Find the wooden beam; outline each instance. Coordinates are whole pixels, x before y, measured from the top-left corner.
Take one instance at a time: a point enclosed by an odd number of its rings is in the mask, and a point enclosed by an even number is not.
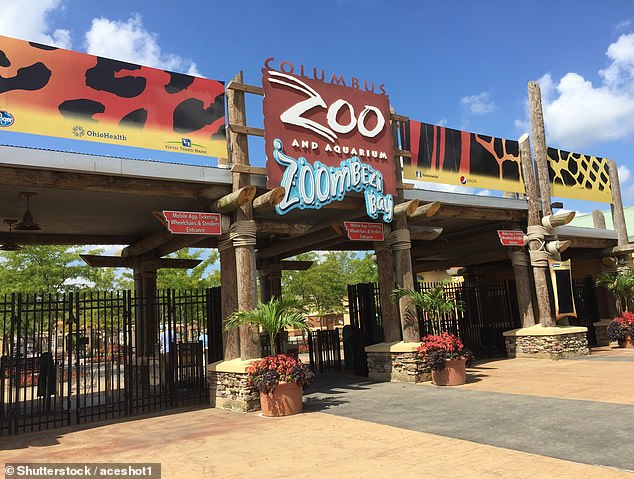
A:
[[[233,164],[230,170],[233,173],[238,173],[255,174],[262,175],[266,176],[266,168],[247,165]]]
[[[191,235],[179,235],[159,246],[154,249],[155,256],[161,258],[159,257],[165,256],[181,249],[193,246],[211,237],[207,235]]]
[[[410,216],[416,211],[419,206],[419,200],[412,200],[396,205],[394,208],[394,216],[399,216],[404,214]]]
[[[268,210],[279,204],[283,199],[286,191],[284,187],[277,187],[261,195],[254,199],[253,204],[253,211],[264,210],[262,211]]]
[[[260,220],[256,222],[257,232],[264,234],[296,236],[302,235],[308,232],[313,227],[313,223],[285,223]]]
[[[391,113],[390,116],[390,120],[397,121],[405,122],[409,120],[409,117],[402,115],[400,115],[395,113]]]
[[[314,261],[301,261],[287,260],[273,263],[264,264],[260,269],[264,274],[273,273],[278,273],[282,270],[293,271],[303,271],[309,269],[313,265]]]
[[[264,91],[262,87],[249,85],[235,80],[231,80],[226,88],[232,90],[255,94],[262,96],[264,95]]]
[[[323,229],[311,232],[303,236],[286,240],[278,241],[271,245],[263,248],[258,251],[258,259],[267,259],[276,256],[283,256],[285,257],[294,256],[288,252],[308,247],[312,247],[329,240],[342,238],[339,234],[329,227]]]
[[[140,237],[135,235],[105,235],[97,234],[93,235],[87,234],[55,234],[38,232],[34,233],[20,232],[13,231],[14,240],[21,245],[121,245],[133,243],[140,240]],[[0,233],[0,238],[4,237]]]
[[[124,267],[128,268],[133,266],[133,258],[125,258],[118,256],[103,256],[99,255],[79,254],[80,258],[91,267]]]
[[[167,230],[162,230],[144,238],[141,240],[123,249],[121,253],[122,258],[128,257],[137,256],[148,252],[169,241],[175,237]]]
[[[227,185],[214,185],[166,180],[134,178],[129,178],[112,175],[102,175],[87,173],[78,173],[59,171],[41,170],[4,166],[0,166],[0,183],[4,186],[10,186],[36,188],[51,188],[78,191],[101,192],[130,195],[153,196],[159,195],[164,197],[214,200],[224,195],[232,189]]]
[[[178,269],[192,269],[196,267],[204,261],[200,259],[167,258],[161,258],[159,261],[159,268]]]
[[[437,238],[441,235],[443,231],[443,227],[415,226],[410,226],[410,239],[420,241],[429,241],[433,240]]]
[[[521,220],[526,218],[527,212],[523,210],[513,210],[497,208],[490,208],[474,207],[450,205],[443,204],[439,209],[436,215],[437,218],[458,218],[491,221],[514,221]]]
[[[234,124],[230,124],[229,127],[233,132],[248,135],[255,136],[264,137],[265,133],[265,130],[261,128],[252,127]]]
[[[394,150],[394,155],[397,156],[411,158],[412,155],[410,151],[404,150]]]
[[[431,217],[435,215],[439,210],[441,206],[441,202],[435,201],[430,203],[419,206],[410,216],[409,214],[409,219],[415,220],[416,219]]]
[[[403,189],[406,190],[413,190],[415,185],[414,184],[414,183],[403,182],[402,185]]]
[[[281,270],[301,271],[309,269],[313,265],[314,261],[297,261],[287,260],[285,261],[280,261],[279,265]]]
[[[256,193],[256,187],[252,185],[247,185],[217,200],[212,207],[213,210],[222,213],[229,213],[252,201]]]
[[[134,258],[131,257],[125,258],[117,256],[106,256],[82,254],[80,256],[90,267],[99,267],[132,268],[134,265]],[[158,268],[165,268],[190,269],[199,265],[203,260],[198,259],[164,258],[163,258],[158,261]]]

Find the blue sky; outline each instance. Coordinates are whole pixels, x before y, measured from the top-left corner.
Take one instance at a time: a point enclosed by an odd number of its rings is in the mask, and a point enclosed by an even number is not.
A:
[[[517,138],[527,130],[527,81],[538,80],[542,87],[548,146],[612,158],[619,164],[625,205],[634,205],[634,162],[632,151],[634,136],[634,2],[621,0],[591,1],[381,1],[377,0],[267,1],[123,1],[93,2],[82,0],[3,0],[0,6],[0,34],[227,81],[242,69],[247,83],[260,85],[262,64],[269,57],[384,84],[396,111],[413,119],[506,138]],[[216,164],[204,158],[61,140],[0,132],[0,143],[26,145],[165,161]],[[261,127],[261,99],[253,96],[248,102],[248,124]],[[563,199],[567,208],[586,212],[609,205]],[[251,142],[251,160],[254,165],[264,165],[263,143]]]

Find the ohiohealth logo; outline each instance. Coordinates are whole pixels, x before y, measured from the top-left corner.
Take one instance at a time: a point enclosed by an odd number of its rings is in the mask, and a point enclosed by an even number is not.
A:
[[[7,111],[1,110],[0,111],[0,127],[9,127],[13,125],[15,121],[15,119],[13,115]]]
[[[83,137],[85,134],[85,130],[80,126],[74,126],[72,130],[74,136],[75,136],[79,138]]]

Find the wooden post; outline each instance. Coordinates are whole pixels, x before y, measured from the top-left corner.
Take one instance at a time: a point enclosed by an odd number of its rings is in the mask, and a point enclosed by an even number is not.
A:
[[[254,245],[256,237],[250,238],[245,237],[244,241],[234,242],[235,248],[236,262],[237,310],[251,310],[257,306],[257,286]],[[227,99],[229,124],[246,126],[246,113],[244,92],[231,89],[226,91]],[[246,325],[240,328],[240,357],[245,360],[259,357],[259,332],[252,326]],[[232,164],[248,166],[248,140],[246,134],[236,132],[230,128],[230,151]],[[235,218],[237,224],[253,220],[252,202],[249,201],[236,209]],[[250,185],[250,174],[246,173],[232,172],[233,182],[233,191],[236,192],[242,188]],[[243,73],[239,72],[231,81],[243,83]]]
[[[396,280],[399,286],[406,289],[414,290],[414,279],[411,256],[411,251],[409,245],[405,248],[397,246],[395,249],[393,244],[396,272]],[[420,342],[420,337],[419,326],[414,314],[412,314],[412,309],[411,300],[405,296],[399,299],[399,310],[402,332],[403,342]],[[394,230],[392,234],[403,234],[407,236],[409,244],[409,234],[406,215],[399,215],[394,218],[393,225]]]
[[[393,342],[401,340],[401,325],[398,313],[397,305],[391,301],[390,296],[396,285],[394,255],[392,249],[384,243],[374,243],[378,273],[381,308],[384,338],[384,342]]]
[[[135,336],[136,354],[140,357],[146,357],[151,356],[154,352],[154,345],[158,338],[158,324],[155,305],[156,301],[156,284],[158,261],[140,257],[135,258],[133,271],[134,277],[135,294],[139,301],[137,301],[137,323],[135,329]]]
[[[540,88],[537,82],[532,81],[528,83],[529,104],[534,156],[537,173],[539,194],[542,202],[542,215],[544,216],[552,214],[550,198],[550,185],[548,173],[547,148],[545,136],[545,131]]]
[[[530,150],[530,143],[528,135],[524,135],[519,139],[520,153],[520,157],[525,186],[528,202],[528,226],[541,226],[541,222],[537,199],[538,197]],[[535,296],[537,304],[537,317],[532,320],[536,320],[543,326],[554,326],[555,322],[550,303],[548,286],[547,265],[537,265],[533,260],[535,253],[531,253],[531,263],[533,271],[535,290]],[[541,247],[540,241],[536,239],[529,239],[528,247],[530,252],[539,251]],[[532,291],[522,290],[522,294],[529,295]],[[520,294],[519,285],[518,286],[518,294]]]
[[[618,242],[618,246],[626,246],[629,242],[622,201],[620,187],[620,182],[618,174],[618,169],[615,162],[609,159],[609,174],[612,199],[611,208],[613,220],[614,228],[617,234]]]
[[[594,228],[599,229],[606,229],[606,221],[602,211],[597,209],[592,211],[593,224]]]
[[[219,245],[220,257],[220,265],[222,292],[221,304],[223,324],[227,317],[233,313],[237,308],[236,269],[236,259],[235,250],[230,240],[226,240]],[[225,330],[223,327],[223,357],[225,361],[240,358],[240,334],[238,329]]]

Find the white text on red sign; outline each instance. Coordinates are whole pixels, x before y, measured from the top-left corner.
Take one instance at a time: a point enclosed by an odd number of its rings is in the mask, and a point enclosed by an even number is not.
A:
[[[181,234],[221,235],[221,214],[215,213],[189,212],[175,211],[162,211],[167,223],[168,230],[172,233]]]
[[[344,223],[349,239],[355,241],[384,241],[383,227],[383,223],[354,222],[346,221]]]

